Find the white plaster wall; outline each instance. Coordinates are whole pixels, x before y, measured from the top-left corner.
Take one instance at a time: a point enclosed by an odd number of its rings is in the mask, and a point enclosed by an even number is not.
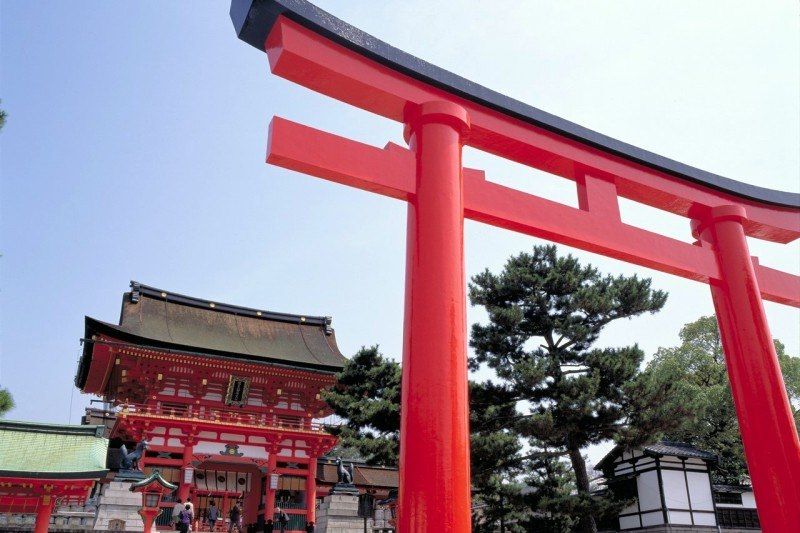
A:
[[[696,525],[717,526],[716,518],[716,514],[704,513],[693,513],[695,524]]]
[[[623,530],[637,528],[639,527],[639,520],[637,516],[631,516],[627,517],[619,517],[620,529]]]
[[[683,525],[691,525],[691,515],[689,512],[679,511],[668,511],[668,518],[670,524]]]
[[[751,490],[742,494],[742,500],[744,508],[756,509],[757,508],[754,494]]]
[[[661,474],[664,488],[664,497],[667,508],[679,509],[688,511],[689,507],[686,484],[683,471],[662,470]],[[687,512],[685,518],[670,520],[670,523],[681,524],[691,524],[691,518]]]
[[[714,509],[713,501],[709,477],[708,473],[690,472],[686,473],[689,483],[689,490],[691,498],[692,510],[706,510],[710,511]]]
[[[637,478],[637,488],[640,505],[642,511],[646,511],[654,509],[660,509],[661,505],[657,474],[655,470],[641,474]]]
[[[197,453],[210,454],[215,456],[218,455],[225,450],[225,445],[228,442],[210,441],[199,441],[194,447],[194,451]],[[261,459],[268,459],[268,453],[263,446],[245,445],[243,444],[238,446],[238,452],[243,454],[243,457]]]
[[[663,514],[661,510],[657,510],[659,511],[650,512],[642,515],[642,526],[645,527],[663,524],[664,523]]]
[[[655,459],[649,457],[638,460],[636,464],[636,468],[639,470],[643,470],[644,469],[655,465]]]
[[[615,466],[615,474],[619,475],[623,475],[632,472],[633,467],[632,467],[631,463],[623,462],[625,463],[620,463]]]

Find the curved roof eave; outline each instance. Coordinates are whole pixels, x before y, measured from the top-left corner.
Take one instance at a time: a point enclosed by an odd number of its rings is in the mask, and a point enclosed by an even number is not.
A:
[[[607,136],[494,91],[402,51],[337,18],[305,0],[231,0],[230,15],[239,38],[263,52],[266,38],[277,18],[282,15],[362,55],[404,74],[507,115],[607,152],[686,180],[747,199],[783,207],[800,208],[800,194],[769,189],[738,181],[690,166]]]
[[[85,321],[86,334],[82,340],[84,344],[84,349],[76,378],[76,383],[79,388],[85,383],[89,362],[84,360],[91,357],[91,346],[95,341],[90,337],[94,333],[105,334],[122,342],[137,345],[144,349],[163,350],[171,353],[225,359],[231,359],[250,363],[263,364],[270,366],[317,372],[328,374],[335,374],[341,371],[341,367],[322,364],[311,364],[300,362],[287,361],[277,358],[269,358],[211,349],[200,349],[148,338],[126,331],[119,326],[105,322],[86,316]],[[85,365],[86,371],[80,372]]]

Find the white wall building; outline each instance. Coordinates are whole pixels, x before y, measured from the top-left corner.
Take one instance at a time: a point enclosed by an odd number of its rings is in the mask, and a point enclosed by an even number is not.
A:
[[[654,533],[661,531],[704,531],[720,529],[730,531],[744,530],[755,531],[759,528],[754,499],[750,487],[711,486],[710,472],[717,460],[715,455],[683,443],[664,441],[628,451],[618,446],[598,463],[597,468],[604,472],[610,490],[635,501],[619,513],[619,531],[635,531],[645,529]]]

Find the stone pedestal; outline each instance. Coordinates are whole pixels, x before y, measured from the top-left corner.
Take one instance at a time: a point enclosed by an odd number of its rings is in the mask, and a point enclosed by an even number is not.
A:
[[[363,518],[358,516],[358,495],[350,494],[331,494],[323,499],[322,503],[317,511],[316,533],[363,533],[364,529],[363,524]]]
[[[134,531],[143,532],[143,521],[138,512],[142,505],[142,497],[140,493],[130,492],[131,481],[113,481],[103,486],[97,502],[97,513],[93,529],[106,531],[113,530],[123,530],[109,527],[120,523],[109,524],[113,521],[124,521],[124,531]]]

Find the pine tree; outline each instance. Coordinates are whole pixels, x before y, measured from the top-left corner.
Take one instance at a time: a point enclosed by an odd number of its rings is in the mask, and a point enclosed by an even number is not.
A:
[[[9,411],[14,408],[15,404],[12,396],[10,392],[5,388],[0,388],[0,417],[2,417]]]
[[[510,258],[499,275],[487,270],[473,278],[470,288],[471,303],[485,307],[489,317],[489,323],[472,325],[471,345],[475,351],[474,365],[485,364],[494,371],[523,413],[514,422],[515,431],[540,449],[566,456],[569,460],[577,494],[560,495],[549,512],[557,514],[565,509],[578,520],[577,531],[597,531],[596,518],[607,503],[590,496],[590,482],[582,449],[610,439],[632,445],[651,439],[674,420],[674,414],[661,407],[673,384],[639,370],[645,355],[636,344],[615,348],[597,348],[593,346],[605,326],[613,321],[659,311],[666,301],[667,293],[651,289],[651,281],[634,276],[603,276],[591,265],[583,266],[571,255],[559,256],[555,246],[535,246],[533,251]]]
[[[399,441],[401,384],[401,373],[400,364],[383,356],[376,345],[368,348],[362,347],[348,362],[342,372],[337,375],[337,384],[334,388],[323,393],[323,397],[335,414],[344,419],[344,425],[327,428],[338,437],[340,446],[357,450],[366,461],[378,465],[397,465],[399,454]]]

